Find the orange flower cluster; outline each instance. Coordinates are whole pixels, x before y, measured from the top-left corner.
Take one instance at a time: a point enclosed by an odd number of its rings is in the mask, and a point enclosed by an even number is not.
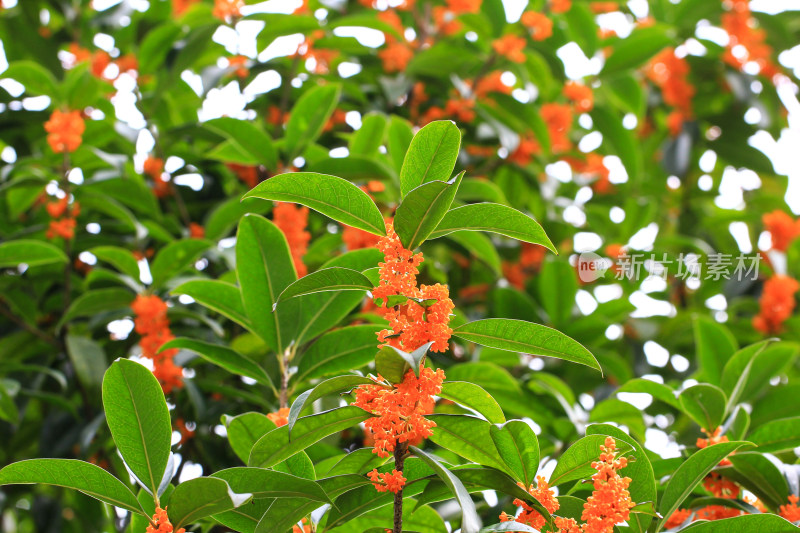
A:
[[[116,65],[120,73],[138,70],[138,61],[135,55],[129,54],[119,57],[115,62],[106,51],[102,50],[91,51],[82,47],[76,43],[71,43],[67,50],[75,57],[67,67],[71,68],[80,63],[86,62],[90,62],[90,71],[95,77],[112,81],[116,78],[104,75],[108,66],[112,64]]]
[[[800,284],[794,279],[784,275],[776,274],[764,283],[762,295],[759,302],[760,312],[753,320],[753,327],[765,335],[779,333],[782,329],[782,325],[791,315],[795,307],[795,294],[800,288]]]
[[[590,3],[590,8],[594,14],[598,14],[609,13],[617,11],[620,9],[619,3],[614,1],[596,1]]]
[[[402,350],[410,352],[432,341],[431,351],[444,352],[449,348],[448,342],[453,330],[449,326],[450,314],[454,307],[446,285],[437,284],[430,286],[424,285],[417,287],[418,266],[424,260],[421,253],[416,254],[404,248],[391,223],[386,222],[387,235],[378,241],[378,249],[384,253],[384,262],[380,263],[380,285],[372,290],[375,303],[380,302],[377,311],[382,317],[389,321],[390,329],[385,329],[378,333],[378,340]],[[391,296],[402,296],[422,300],[437,300],[426,307],[412,300],[390,307],[388,301]]]
[[[571,129],[573,118],[572,108],[568,105],[556,103],[547,103],[541,106],[540,113],[547,126],[550,137],[551,145],[551,149],[553,153],[563,152],[570,149],[571,143],[568,136]]]
[[[571,157],[568,161],[575,172],[591,177],[597,177],[592,184],[592,189],[598,194],[606,194],[611,192],[613,186],[610,181],[610,170],[605,166],[603,156],[595,153],[590,153],[586,155],[586,160],[582,161]]]
[[[233,71],[236,76],[240,78],[246,78],[249,74],[249,70],[246,65],[247,65],[248,60],[247,56],[238,55],[228,58],[229,66]]]
[[[276,203],[273,214],[273,220],[275,224],[284,234],[286,238],[298,277],[306,276],[307,272],[307,268],[302,259],[306,252],[311,236],[306,230],[309,211],[307,207],[301,206],[295,204],[282,202]]]
[[[280,107],[272,105],[268,109],[268,113],[266,119],[267,122],[275,126],[283,125],[288,121],[289,117],[289,112],[281,112]]]
[[[700,428],[707,436],[707,438],[697,438],[696,445],[700,450],[712,445],[729,442],[728,436],[721,435],[722,427],[717,427],[713,432],[709,432],[704,428]],[[718,466],[730,466],[732,463],[727,459],[723,459]]]
[[[386,42],[386,46],[377,53],[378,57],[382,62],[384,71],[388,73],[400,72],[404,71],[414,54],[409,45],[404,42],[400,42],[390,35]]]
[[[342,124],[346,124],[346,118],[347,112],[343,110],[339,109],[335,109],[323,128],[323,132],[327,132],[332,130],[338,125]]]
[[[747,62],[755,62],[759,67],[760,73],[769,78],[773,78],[779,72],[779,68],[771,59],[772,49],[766,42],[766,30],[755,27],[756,19],[752,16],[748,0],[728,0],[724,1],[729,5],[729,12],[722,15],[722,25],[731,38],[723,59],[736,68],[741,69]]]
[[[244,4],[243,0],[215,0],[215,4],[212,13],[213,16],[225,22],[228,22],[241,16],[241,12],[240,11]]]
[[[189,429],[184,419],[182,418],[177,418],[175,421],[175,429],[179,432],[181,436],[180,441],[176,444],[179,446],[183,445],[189,440],[195,436],[195,429]]]
[[[162,345],[174,338],[170,330],[166,303],[155,295],[146,296],[139,294],[131,305],[136,317],[134,321],[135,331],[141,335],[140,345],[142,352],[142,356],[152,360],[154,366],[153,373],[159,381],[165,394],[169,394],[174,388],[181,388],[183,384],[183,378],[182,369],[174,364],[173,359],[178,349],[169,349],[159,353],[158,351]]]
[[[325,36],[324,30],[316,30],[303,41],[298,48],[297,53],[303,60],[314,59],[314,74],[329,74],[331,63],[338,57],[339,53],[337,50],[329,50],[314,47],[314,43]]]
[[[288,424],[288,416],[291,409],[287,407],[278,409],[280,410],[267,414],[267,418],[271,421],[278,427],[280,427]]]
[[[800,236],[800,219],[794,219],[788,214],[780,210],[776,210],[762,215],[762,220],[766,230],[771,234],[772,249],[780,251],[786,251],[793,241]]]
[[[545,247],[535,244],[522,242],[521,247],[520,260],[516,263],[504,262],[502,266],[504,276],[511,285],[521,290],[524,290],[526,282],[533,273],[538,270],[547,252]]]
[[[378,492],[387,492],[397,493],[401,491],[407,480],[400,471],[395,469],[390,473],[380,473],[374,468],[368,475],[369,478]]]
[[[524,51],[526,43],[525,37],[519,37],[512,34],[508,34],[495,40],[492,44],[494,51],[498,54],[505,57],[511,61],[517,63],[523,63],[527,60]]]
[[[563,92],[565,97],[572,101],[575,105],[575,110],[580,113],[586,113],[592,110],[594,102],[592,89],[582,84],[575,82],[568,82],[564,87]]]
[[[667,48],[654,57],[649,66],[647,73],[648,78],[661,89],[664,102],[675,109],[668,120],[668,124],[673,135],[679,133],[684,121],[692,117],[692,99],[695,93],[695,87],[688,82],[689,67],[687,61],[676,56],[673,48]]]
[[[164,163],[163,159],[151,156],[148,156],[144,162],[143,167],[143,172],[153,180],[153,191],[157,198],[162,198],[171,194],[171,189],[168,183],[164,177]]]
[[[520,20],[523,25],[528,28],[532,39],[538,41],[542,41],[552,36],[553,21],[543,13],[532,11],[528,11],[523,13]]]
[[[435,370],[425,367],[423,362],[419,369],[419,377],[409,368],[400,384],[391,384],[379,375],[375,379],[375,384],[362,385],[355,389],[355,401],[351,404],[365,410],[374,415],[365,422],[366,432],[372,434],[374,441],[373,452],[380,457],[389,457],[400,442],[418,443],[432,435],[432,429],[437,425],[424,417],[434,410],[434,396],[440,393],[445,374],[442,369]],[[386,479],[382,477],[384,482],[388,484]]]
[[[483,0],[447,0],[447,6],[435,6],[433,9],[433,16],[434,22],[437,32],[447,35],[452,35],[460,31],[462,27],[461,23],[458,19],[458,15],[466,13],[478,13]]]
[[[181,528],[173,532],[173,526],[170,522],[168,517],[166,508],[162,509],[157,507],[152,519],[152,523],[147,525],[146,533],[185,533],[185,529]]]
[[[572,0],[550,0],[550,8],[551,12],[558,14],[567,12],[571,9],[572,5]]]
[[[234,163],[227,163],[226,166],[235,173],[240,180],[249,188],[251,189],[257,185],[259,181],[257,166],[242,165]]]
[[[475,101],[469,98],[454,97],[448,100],[444,108],[436,106],[432,106],[426,111],[421,120],[421,124],[424,125],[437,120],[441,120],[447,118],[451,118],[463,123],[471,123],[475,118],[475,110],[474,112]]]
[[[800,506],[797,505],[800,500],[800,496],[792,494],[788,498],[789,503],[785,505],[780,506],[779,511],[779,515],[787,520],[791,522],[796,522],[800,521]]]
[[[486,97],[491,92],[497,92],[503,94],[510,94],[513,88],[505,84],[502,80],[502,72],[498,70],[491,72],[478,81],[474,88],[475,96],[482,99]]]
[[[189,232],[190,238],[197,239],[203,239],[205,236],[205,230],[203,226],[192,221],[189,225]]]
[[[598,461],[592,463],[592,467],[597,471],[592,477],[594,489],[592,494],[585,503],[581,518],[585,523],[580,525],[573,519],[555,517],[556,533],[612,533],[615,524],[629,520],[630,510],[636,505],[631,501],[628,489],[631,479],[619,477],[618,471],[627,466],[627,458],[616,458],[616,441],[612,438],[607,436],[604,446],[600,446],[601,452]],[[503,512],[500,516],[501,521],[514,521],[528,525],[539,531],[545,524],[545,518],[524,501],[515,498],[513,504],[522,507],[522,511],[516,518]],[[537,476],[537,487],[530,486],[527,491],[551,513],[557,511],[560,505],[556,496],[543,477]]]
[[[76,218],[80,212],[80,206],[78,202],[69,203],[69,198],[66,194],[64,197],[58,200],[46,203],[46,209],[51,218],[48,229],[46,233],[46,238],[51,239],[59,237],[69,240],[74,238],[74,232],[76,225]]]
[[[523,166],[530,164],[534,156],[539,154],[542,151],[540,145],[530,132],[528,135],[520,137],[519,143],[514,151],[508,156],[508,160],[518,165]]]
[[[82,136],[85,130],[85,123],[81,115],[80,111],[73,111],[63,112],[59,110],[54,110],[49,120],[45,123],[44,128],[48,134],[47,141],[54,153],[73,152],[82,144]]]

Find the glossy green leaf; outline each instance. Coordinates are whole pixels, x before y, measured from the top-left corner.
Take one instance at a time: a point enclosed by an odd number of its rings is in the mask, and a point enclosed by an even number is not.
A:
[[[350,155],[364,155],[369,156],[377,154],[379,148],[382,144],[387,126],[387,120],[384,115],[376,113],[369,113],[362,118],[361,127],[354,133],[349,142],[348,146]]]
[[[726,327],[705,316],[696,316],[694,322],[694,333],[697,352],[702,378],[707,382],[713,385],[720,385],[722,373],[726,364],[738,348],[736,340]]]
[[[140,270],[137,261],[129,250],[120,247],[112,246],[97,246],[88,251],[96,256],[98,260],[109,263],[122,273],[129,276],[133,279],[138,281],[140,278]]]
[[[291,405],[287,425],[290,437],[295,424],[306,406],[310,406],[315,401],[325,396],[345,392],[351,390],[359,385],[375,383],[371,379],[366,377],[353,375],[344,375],[331,378],[320,383],[313,388],[306,391],[299,395]]]
[[[517,210],[501,204],[491,203],[479,203],[462,206],[448,211],[429,238],[434,239],[456,231],[482,231],[496,233],[522,241],[542,245],[556,253],[556,249],[539,223],[532,218]]]
[[[142,508],[134,495],[128,487],[108,472],[96,465],[77,460],[67,459],[31,459],[10,464],[0,470],[0,485],[21,484],[48,484],[77,490],[94,498],[134,513],[144,514]]]
[[[307,351],[302,354],[297,364],[298,369],[293,379],[298,382],[331,374],[361,367],[372,361],[378,349],[377,334],[382,328],[376,325],[359,325],[333,330],[323,335],[309,347]]]
[[[658,522],[655,530],[659,531],[667,519],[678,509],[685,499],[713,468],[717,466],[720,461],[742,446],[749,443],[738,441],[715,444],[699,450],[683,462],[672,475],[666,485],[659,503],[658,512],[662,517]]]
[[[372,416],[359,407],[347,406],[300,418],[295,425],[290,438],[288,426],[280,427],[268,433],[258,440],[253,447],[247,465],[266,468],[274,465],[315,443],[324,437],[356,425]]]
[[[226,117],[221,117],[204,122],[203,126],[222,136],[237,149],[269,169],[275,168],[277,161],[277,154],[270,137],[252,122]]]
[[[88,317],[92,317],[100,313],[124,309],[128,307],[134,299],[135,295],[131,291],[124,289],[108,288],[110,289],[102,289],[86,291],[73,301],[69,307],[62,316],[58,323],[60,327],[64,324],[77,318]]]
[[[404,119],[393,114],[390,118],[387,133],[387,145],[389,156],[395,169],[399,172],[402,167],[403,162],[414,135],[411,125]]]
[[[423,184],[407,193],[403,201],[397,208],[394,219],[394,228],[402,243],[406,249],[413,250],[423,243],[437,227],[450,208],[464,173],[460,172],[453,180],[445,182],[436,180]]]
[[[696,423],[709,432],[713,432],[721,423],[726,413],[727,398],[722,390],[715,386],[701,383],[692,386],[682,391],[679,397],[679,400],[683,411],[687,413]]]
[[[476,258],[486,263],[498,277],[502,275],[502,262],[494,243],[486,236],[480,233],[467,231],[459,231],[448,234],[447,238],[466,249],[466,251]]]
[[[233,374],[248,377],[266,386],[274,388],[272,381],[266,371],[259,365],[250,359],[223,345],[208,343],[188,338],[176,338],[166,343],[160,347],[159,352],[174,348],[185,349],[198,354],[205,360],[223,368]]]
[[[434,470],[437,474],[451,490],[462,509],[462,513],[460,526],[463,533],[478,533],[481,528],[482,523],[478,515],[473,502],[470,496],[459,479],[445,467],[433,456],[426,453],[414,446],[410,446],[409,450]]]
[[[102,384],[105,369],[107,368],[106,355],[101,345],[90,338],[81,336],[68,334],[65,338],[65,343],[68,355],[73,365],[74,370],[80,382],[89,390],[97,391]]]
[[[322,130],[338,103],[342,87],[338,84],[332,83],[325,85],[321,85],[306,91],[294,105],[286,127],[283,150],[290,161],[302,153],[307,146],[318,138]]]
[[[376,372],[391,383],[398,383],[402,382],[405,375],[408,370],[413,370],[415,375],[419,376],[419,370],[420,364],[433,343],[429,342],[410,353],[404,351],[388,345],[382,346],[375,357]]]
[[[0,268],[5,267],[15,267],[21,264],[25,264],[29,266],[35,266],[67,262],[68,258],[61,249],[49,243],[35,240],[23,239],[11,240],[0,244]]]
[[[716,533],[720,532],[729,533],[750,533],[754,532],[763,533],[790,533],[796,531],[800,531],[800,527],[795,525],[783,518],[773,514],[752,514],[712,521],[704,521],[698,522],[683,530],[689,533]]]
[[[577,342],[556,330],[542,325],[518,320],[504,319],[484,319],[465,324],[454,329],[453,336],[485,346],[505,350],[557,358],[584,365],[601,371],[599,364],[591,353],[587,349]]]
[[[13,79],[25,86],[25,92],[27,96],[40,95],[46,95],[58,101],[59,93],[56,80],[52,73],[46,68],[37,62],[29,60],[13,61],[0,76],[4,79]]]
[[[764,503],[774,509],[787,503],[790,492],[786,479],[781,471],[772,459],[758,452],[740,452],[728,457],[738,475],[734,480],[740,483],[743,487],[752,492]]]
[[[213,245],[210,241],[199,239],[183,239],[185,240],[174,241],[166,246],[158,253],[150,266],[150,270],[153,280],[152,287],[160,287],[170,278],[180,273],[191,266],[201,254]]]
[[[170,521],[176,529],[193,523],[200,519],[238,507],[251,499],[253,495],[246,493],[234,493],[223,479],[211,477],[199,477],[182,483],[175,488],[170,497],[167,509]]]
[[[529,424],[521,420],[511,420],[501,425],[490,427],[490,433],[491,437],[498,450],[500,456],[507,466],[509,471],[513,473],[515,480],[523,483],[526,487],[534,484],[539,467],[540,453],[538,439],[535,433]]]
[[[401,196],[404,197],[421,185],[431,181],[449,181],[455,166],[459,151],[461,139],[461,134],[457,126],[452,121],[434,121],[419,130],[413,138],[405,155],[400,174]]]
[[[365,291],[370,290],[374,287],[370,280],[358,271],[340,267],[330,267],[321,269],[306,275],[291,284],[279,295],[277,303],[296,297],[323,292],[340,291]]]
[[[210,476],[225,480],[233,491],[240,493],[251,493],[255,499],[266,498],[305,498],[320,502],[330,503],[329,497],[317,482],[281,472],[261,468],[243,467],[234,467],[215,472]]]
[[[501,457],[492,439],[490,430],[492,426],[489,422],[473,416],[459,415],[434,414],[426,417],[436,423],[430,440],[438,445],[471,461],[506,472],[508,468]]]
[[[246,464],[249,458],[250,452],[254,444],[263,436],[277,427],[267,416],[261,413],[249,412],[233,417],[223,417],[226,428],[228,440],[235,454]]]
[[[791,450],[800,446],[800,417],[790,417],[771,421],[757,428],[756,427],[747,439],[758,446],[758,451],[762,453],[774,453]]]
[[[268,200],[294,202],[307,206],[343,224],[378,235],[385,235],[385,224],[381,214],[369,195],[351,183],[335,176],[306,172],[297,172],[275,176],[259,184],[242,198],[254,197]]]
[[[106,372],[102,386],[102,396],[108,425],[115,443],[127,465],[147,490],[155,494],[164,475],[169,459],[172,430],[166,401],[159,382],[147,368],[130,360],[121,359],[114,362]]]
[[[627,69],[638,67],[674,41],[662,25],[636,29],[631,35],[615,44],[611,54],[606,60],[600,76],[606,76]]]
[[[172,290],[172,294],[185,294],[204,306],[230,319],[248,329],[254,329],[245,311],[241,293],[237,286],[223,281],[198,279],[185,282]]]
[[[494,398],[480,386],[472,383],[461,381],[448,381],[442,384],[442,389],[439,395],[443,398],[453,401],[463,406],[471,409],[477,412],[483,416],[490,422],[494,424],[501,424],[506,422],[505,417],[501,408]]]

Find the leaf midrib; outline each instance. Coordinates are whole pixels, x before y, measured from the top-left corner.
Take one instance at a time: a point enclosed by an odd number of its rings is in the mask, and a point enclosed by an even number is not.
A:
[[[157,492],[158,486],[154,480],[152,468],[150,462],[149,454],[145,437],[142,427],[141,419],[139,415],[139,410],[134,397],[123,367],[120,367],[120,373],[122,374],[123,380],[128,391],[132,406],[137,422],[137,426],[141,440],[147,468],[153,493]]]

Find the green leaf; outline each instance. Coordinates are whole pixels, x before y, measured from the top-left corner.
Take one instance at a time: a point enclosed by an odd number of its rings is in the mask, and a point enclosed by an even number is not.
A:
[[[91,317],[103,312],[117,310],[127,308],[133,300],[135,295],[126,289],[111,288],[86,291],[77,298],[76,298],[62,316],[58,323],[58,329],[66,323],[76,318],[87,317]]]
[[[673,43],[673,39],[668,34],[667,29],[663,26],[654,26],[636,29],[628,38],[619,40],[614,46],[611,54],[606,60],[600,75],[605,76],[625,70],[632,69],[641,65],[651,58],[664,48]]]
[[[755,429],[750,435],[748,440],[758,446],[758,451],[762,453],[776,453],[793,449],[800,446],[800,417],[791,417],[771,421]]]
[[[15,394],[14,389],[19,389],[19,384],[11,380],[4,379],[0,379],[0,420],[5,420],[12,424],[17,424],[19,417],[19,411],[14,399]]]
[[[251,499],[253,494],[242,493],[238,494],[233,492],[226,482],[222,479],[211,477],[200,477],[184,482],[177,486],[170,497],[167,509],[170,520],[176,530],[186,525],[193,523],[202,518],[238,507]]]
[[[689,415],[696,423],[709,432],[713,432],[721,424],[726,412],[727,398],[722,390],[712,385],[702,383],[690,387],[682,391],[679,397],[679,400],[683,411]]]
[[[499,234],[522,241],[541,245],[557,253],[554,246],[540,225],[534,219],[515,209],[501,204],[491,203],[480,203],[466,205],[448,211],[429,238],[434,239],[456,231],[485,231]]]
[[[548,316],[549,322],[556,327],[564,327],[570,322],[575,304],[575,299],[578,289],[578,282],[575,270],[566,260],[552,260],[544,262],[537,280],[540,300]]]
[[[151,74],[160,66],[164,64],[164,61],[167,55],[171,50],[173,44],[178,38],[182,32],[181,28],[171,20],[165,23],[156,27],[147,33],[142,40],[137,56],[139,63],[139,72],[142,74]]]
[[[213,245],[211,241],[200,239],[184,239],[170,243],[159,252],[150,266],[150,269],[153,280],[152,286],[155,288],[159,287],[166,281],[194,264],[195,260],[205,251]]]
[[[538,440],[535,433],[528,423],[521,420],[510,420],[504,424],[490,427],[490,434],[493,441],[496,446],[500,456],[513,474],[516,481],[521,482],[527,487],[534,484],[539,465],[540,455]]]
[[[377,340],[376,333],[382,329],[379,325],[359,325],[333,330],[323,335],[316,341],[300,357],[297,372],[294,378],[295,382],[301,382],[307,379],[312,379],[339,372],[360,368],[373,360],[377,349]]]
[[[251,451],[247,466],[270,467],[288,458],[325,437],[356,425],[372,416],[359,407],[347,406],[300,418],[293,428],[291,439],[289,437],[289,428],[285,426],[276,429],[266,434],[256,442]]]
[[[601,452],[600,447],[605,443],[606,435],[595,435],[586,436],[578,440],[561,455],[555,468],[550,477],[549,484],[555,486],[576,480],[587,479],[596,472],[591,466],[592,462],[596,462]],[[617,442],[618,455],[630,451],[631,445],[626,442]]]
[[[254,412],[249,412],[235,417],[223,417],[226,427],[228,440],[235,454],[246,464],[249,458],[250,452],[254,444],[263,436],[277,427],[266,415]]]
[[[636,378],[623,384],[617,391],[617,393],[623,392],[636,393],[643,393],[650,394],[655,399],[664,402],[677,409],[681,408],[679,401],[674,391],[668,386],[648,379],[640,378]]]
[[[43,66],[36,62],[28,60],[13,61],[4,72],[0,74],[0,78],[6,79],[10,78],[15,80],[25,86],[25,92],[28,96],[35,95],[45,95],[50,97],[57,101],[59,100],[58,95],[57,81],[51,72]]]
[[[96,465],[78,460],[66,459],[31,459],[10,464],[0,470],[0,485],[21,484],[48,484],[77,490],[94,498],[137,514],[144,514],[142,508],[134,495],[126,485],[102,468]]]
[[[128,250],[124,248],[113,246],[98,246],[87,250],[91,253],[96,256],[98,260],[106,262],[112,265],[119,271],[137,281],[140,279],[140,270],[137,262],[132,253]]]
[[[339,84],[333,83],[314,87],[305,92],[295,104],[286,127],[283,150],[289,161],[300,155],[307,146],[318,138],[326,123],[336,107],[340,97],[341,88]]]
[[[405,120],[395,115],[391,115],[387,133],[387,147],[389,155],[394,167],[398,172],[401,170],[405,157],[414,135],[411,125]]]
[[[776,508],[787,503],[790,492],[787,481],[780,469],[775,465],[771,459],[759,452],[740,452],[729,457],[738,476],[733,479],[752,492],[763,502],[770,507]]]
[[[168,464],[172,431],[167,404],[159,382],[147,368],[130,360],[119,359],[106,371],[102,386],[102,396],[108,425],[115,443],[122,457],[132,472],[152,495],[156,493]]]
[[[475,416],[459,415],[434,414],[426,417],[430,420],[437,423],[430,440],[438,445],[471,461],[506,472],[510,471],[502,459],[492,439],[490,431],[492,424]]]
[[[750,533],[754,532],[763,533],[789,533],[795,531],[800,531],[800,527],[795,525],[783,518],[773,514],[753,514],[711,521],[699,521],[682,530],[688,533]]]
[[[281,472],[259,468],[243,467],[233,467],[216,472],[210,476],[225,480],[232,489],[239,493],[251,493],[255,499],[266,498],[303,498],[326,503],[331,503],[330,499],[323,489],[317,482]]]
[[[601,371],[599,364],[594,357],[587,349],[577,342],[556,330],[542,325],[518,320],[506,319],[485,319],[467,323],[454,329],[453,336],[485,346],[505,350],[557,358],[576,363]]]
[[[270,312],[280,293],[296,279],[295,267],[283,232],[271,222],[261,216],[249,214],[242,218],[239,227],[236,246],[236,270],[245,310],[254,330],[266,343],[278,353],[282,354],[291,341],[287,333],[291,331],[288,320],[294,308],[287,306],[275,312]]]
[[[502,266],[501,259],[493,242],[486,236],[480,233],[465,231],[458,231],[447,235],[447,238],[461,246],[472,255],[486,263],[498,277],[502,275]]]
[[[204,280],[200,279],[185,282],[172,290],[172,294],[186,294],[202,305],[230,319],[248,329],[253,330],[253,327],[245,312],[240,290],[237,286],[218,280]]]
[[[361,127],[351,136],[348,146],[350,154],[356,156],[360,155],[371,156],[376,155],[380,146],[382,145],[387,125],[387,120],[384,115],[376,113],[370,113],[362,118]]]
[[[288,286],[279,296],[276,304],[295,297],[323,292],[342,291],[367,291],[372,289],[373,285],[370,280],[358,271],[340,267],[330,267],[321,269],[302,277]]]
[[[769,387],[770,380],[783,372],[792,364],[798,353],[798,347],[796,343],[779,342],[768,345],[769,341],[764,341],[741,349],[728,360],[722,372],[721,385],[726,392],[730,391],[729,407],[740,401],[752,402],[765,388]]]
[[[437,180],[426,183],[408,192],[403,201],[397,208],[394,219],[394,228],[402,243],[406,249],[413,250],[423,243],[436,228],[448,211],[453,201],[464,172],[462,171],[453,180],[446,182]]]
[[[646,449],[640,443],[617,427],[606,424],[592,424],[586,428],[587,435],[599,434],[611,436],[618,442],[623,442],[633,447],[632,455],[622,475],[631,478],[629,489],[632,501],[639,503],[649,502],[653,506],[657,499],[657,491],[654,471]],[[628,521],[631,530],[640,533],[646,532],[652,521],[653,517],[643,513],[632,513]]]
[[[434,470],[434,471],[444,482],[449,487],[459,504],[462,510],[460,528],[463,533],[478,533],[482,525],[481,521],[477,514],[473,501],[461,482],[455,475],[446,468],[433,456],[426,453],[414,446],[410,446],[409,450]]]
[[[188,350],[198,354],[204,359],[234,374],[250,378],[261,384],[274,389],[274,385],[266,371],[259,365],[250,359],[223,345],[208,343],[188,338],[176,338],[160,346],[159,352],[169,349],[178,348]]]
[[[672,475],[666,485],[659,504],[658,510],[662,518],[658,521],[655,531],[659,531],[668,518],[678,509],[685,499],[713,468],[717,466],[721,460],[725,458],[737,449],[748,444],[747,442],[735,441],[716,444],[699,450],[683,462]]]
[[[224,137],[237,150],[247,155],[267,168],[272,169],[277,166],[277,154],[270,137],[252,122],[228,117],[222,117],[210,120],[204,123],[205,127]]]
[[[439,395],[443,398],[453,401],[461,405],[474,410],[483,416],[490,422],[494,424],[501,424],[506,421],[502,409],[494,398],[480,386],[472,383],[460,381],[449,381],[443,383],[441,391]]]
[[[75,373],[82,384],[89,390],[95,391],[100,388],[103,380],[104,371],[107,366],[105,353],[100,345],[89,337],[85,337],[74,335],[66,335],[65,340],[67,352],[72,362]]]
[[[260,20],[265,22],[266,24],[259,34],[257,41],[259,50],[263,50],[278,37],[299,33],[308,34],[312,31],[320,28],[320,23],[314,16],[291,14],[265,13],[251,13],[245,17],[245,20]]]
[[[448,181],[454,169],[460,148],[461,134],[456,124],[451,121],[434,121],[419,130],[414,136],[406,153],[400,173],[401,197],[404,197],[421,185],[431,181]]]
[[[366,377],[353,375],[344,375],[331,378],[320,383],[313,388],[306,391],[299,395],[291,405],[287,425],[290,439],[292,430],[296,422],[303,411],[305,406],[313,404],[313,402],[325,396],[349,391],[359,385],[375,383],[371,379]]]
[[[419,377],[419,367],[422,360],[433,343],[429,342],[410,353],[404,351],[388,345],[382,346],[375,357],[376,371],[378,373],[387,380],[392,383],[401,383],[408,369],[413,370],[415,375]]]
[[[15,267],[21,264],[25,264],[29,266],[37,266],[50,264],[67,262],[68,258],[61,249],[49,243],[35,240],[22,239],[0,243],[0,268],[7,267]]]
[[[694,333],[698,358],[703,380],[714,385],[719,385],[721,381],[721,375],[726,364],[738,348],[735,338],[725,326],[708,317],[697,315],[694,321]]]
[[[594,15],[587,5],[580,3],[575,3],[564,15],[569,27],[569,34],[572,38],[581,48],[587,57],[594,57],[599,41],[598,32],[598,27],[596,23]]]
[[[348,181],[334,176],[304,172],[277,175],[263,182],[242,197],[245,198],[255,197],[268,200],[295,202],[315,210],[341,223],[378,235],[385,235],[385,224],[381,214],[369,195]]]

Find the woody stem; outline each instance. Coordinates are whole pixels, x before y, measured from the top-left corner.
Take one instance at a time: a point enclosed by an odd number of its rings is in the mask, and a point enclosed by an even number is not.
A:
[[[64,296],[63,309],[65,313],[70,304],[71,292],[71,277],[72,273],[71,246],[71,239],[65,239],[65,253],[68,259],[64,271]],[[65,149],[63,152],[62,176],[60,185],[68,200],[70,195],[70,184],[68,176],[71,164],[69,154]]]
[[[403,498],[403,491],[402,488],[394,494],[394,518],[393,533],[402,533]],[[395,469],[402,474],[404,466],[405,457],[408,447],[408,443],[398,443],[395,448],[394,455]]]
[[[280,362],[281,381],[279,397],[279,407],[284,408],[288,407],[288,380],[289,376],[290,348],[287,348],[284,353]]]

